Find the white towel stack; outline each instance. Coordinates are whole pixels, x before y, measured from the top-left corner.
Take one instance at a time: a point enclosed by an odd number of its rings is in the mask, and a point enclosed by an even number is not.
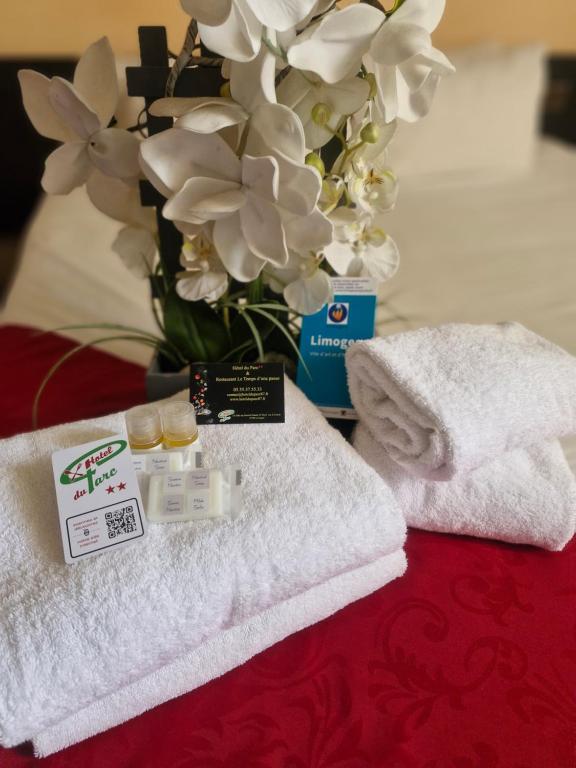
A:
[[[239,520],[150,525],[148,538],[120,552],[104,554],[70,566],[63,561],[50,462],[51,452],[122,430],[123,414],[41,431],[0,442],[0,636],[0,745],[11,746],[32,738],[37,753],[43,756],[119,723],[227,671],[287,635],[326,616],[402,574],[406,565],[403,549],[405,521],[389,488],[290,382],[286,383],[286,424],[205,427],[202,436],[206,466],[240,465],[244,471],[244,515]]]
[[[350,395],[361,420],[353,441],[358,452],[385,478],[396,494],[409,525],[435,531],[453,532],[532,544],[554,550],[562,549],[574,533],[576,522],[576,483],[556,438],[576,432],[576,358],[516,323],[485,326],[451,324],[358,343],[347,352]]]

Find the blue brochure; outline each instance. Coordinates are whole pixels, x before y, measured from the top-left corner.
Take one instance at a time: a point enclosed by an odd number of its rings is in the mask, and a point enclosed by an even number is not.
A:
[[[300,344],[301,354],[308,370],[299,362],[297,374],[297,383],[300,389],[316,404],[325,415],[334,418],[356,418],[349,396],[344,356],[349,345],[356,341],[368,339],[374,336],[376,302],[376,291],[373,281],[367,278],[333,278],[334,301],[326,305],[318,313],[303,317]]]

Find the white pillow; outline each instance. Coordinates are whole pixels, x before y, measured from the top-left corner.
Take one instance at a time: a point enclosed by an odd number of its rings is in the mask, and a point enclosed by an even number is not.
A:
[[[400,123],[390,150],[391,166],[400,177],[441,172],[474,172],[509,175],[527,170],[531,165],[538,135],[541,103],[546,81],[546,56],[544,47],[537,44],[515,48],[506,48],[494,43],[485,43],[480,45],[447,54],[456,67],[456,73],[441,80],[430,114],[415,124]]]

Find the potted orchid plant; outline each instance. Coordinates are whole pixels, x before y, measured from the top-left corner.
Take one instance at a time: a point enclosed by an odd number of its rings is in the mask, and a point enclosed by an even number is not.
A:
[[[24,105],[38,132],[62,143],[47,159],[42,185],[46,193],[63,195],[84,184],[94,206],[124,224],[112,246],[127,268],[151,281],[158,336],[122,326],[118,330],[157,349],[163,366],[178,370],[191,361],[235,361],[278,357],[295,360],[298,354],[299,316],[317,312],[332,297],[331,275],[366,276],[382,284],[398,269],[398,248],[386,229],[385,214],[395,205],[399,183],[389,163],[388,147],[400,122],[415,121],[427,113],[439,80],[454,69],[446,57],[432,46],[430,35],[442,16],[445,0],[396,0],[388,11],[374,1],[340,7],[334,0],[180,0],[191,19],[183,49],[173,62],[164,97],[151,104],[147,114],[171,118],[170,128],[150,136],[144,123],[123,127],[115,119],[119,93],[114,56],[106,37],[93,44],[80,58],[72,82],[26,70],[19,73]],[[174,224],[182,239],[179,268],[171,268],[159,247],[154,210],[141,206],[139,185],[144,178],[165,198],[161,215]],[[221,67],[222,86],[212,97],[174,96],[175,84],[184,67]]]

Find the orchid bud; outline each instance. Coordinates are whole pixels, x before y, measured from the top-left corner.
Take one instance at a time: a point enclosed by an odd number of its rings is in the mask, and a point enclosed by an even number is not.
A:
[[[311,152],[306,155],[305,160],[305,164],[315,168],[319,173],[323,178],[325,174],[325,167],[324,163],[321,158],[316,152]]]
[[[226,98],[230,98],[231,96],[230,82],[226,81],[220,86],[219,93],[221,97]]]
[[[325,126],[328,122],[332,114],[332,110],[327,104],[323,103],[318,103],[312,108],[311,113],[312,121],[319,126]]]
[[[361,129],[360,133],[360,137],[361,141],[371,144],[375,144],[378,140],[380,136],[380,130],[377,124],[369,122]]]

